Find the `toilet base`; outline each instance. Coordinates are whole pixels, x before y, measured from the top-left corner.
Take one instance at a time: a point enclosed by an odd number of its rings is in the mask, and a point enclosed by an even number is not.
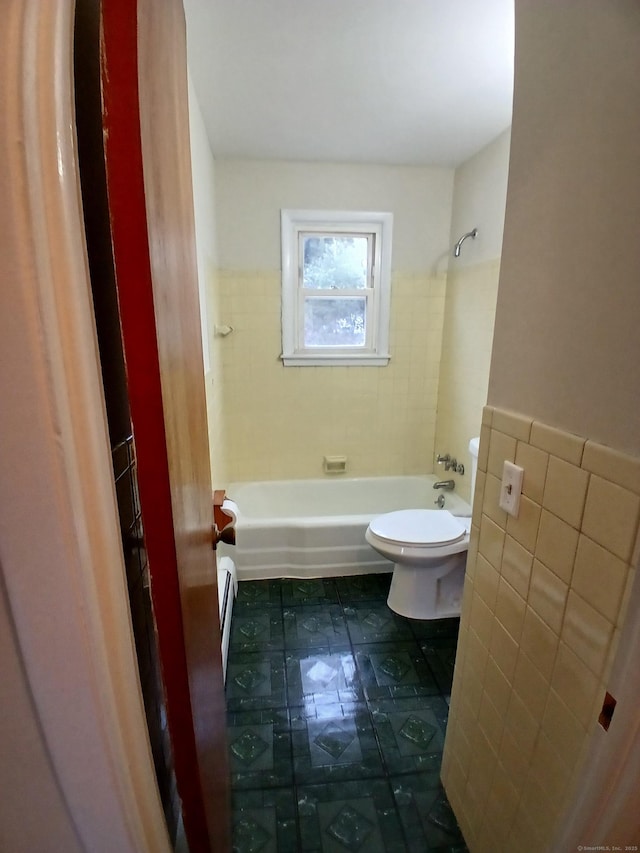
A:
[[[401,616],[415,619],[428,620],[460,616],[466,559],[467,554],[466,550],[439,561],[435,566],[412,567],[395,563],[392,581],[387,601],[388,607]]]

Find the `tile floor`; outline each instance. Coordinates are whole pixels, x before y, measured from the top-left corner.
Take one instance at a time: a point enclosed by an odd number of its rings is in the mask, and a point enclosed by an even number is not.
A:
[[[227,675],[228,736],[232,774],[234,850],[240,853],[345,853],[386,853],[467,850],[439,780],[459,619],[424,622],[400,618],[385,605],[391,575],[367,575],[332,579],[242,582],[235,603]]]

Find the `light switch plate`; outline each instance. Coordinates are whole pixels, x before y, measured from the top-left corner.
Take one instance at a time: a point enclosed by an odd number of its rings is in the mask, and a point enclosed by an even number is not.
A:
[[[524,473],[524,469],[508,461],[504,462],[499,502],[499,506],[509,514],[514,517],[518,516]]]

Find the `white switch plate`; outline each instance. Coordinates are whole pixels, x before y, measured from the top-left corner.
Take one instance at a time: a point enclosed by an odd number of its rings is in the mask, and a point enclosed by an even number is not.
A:
[[[508,461],[504,462],[499,502],[499,506],[509,514],[515,517],[518,516],[524,473],[524,469]]]

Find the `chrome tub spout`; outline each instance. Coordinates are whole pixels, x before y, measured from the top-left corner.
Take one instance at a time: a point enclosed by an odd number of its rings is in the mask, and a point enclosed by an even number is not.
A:
[[[433,489],[443,489],[447,491],[453,491],[455,488],[455,481],[452,479],[449,480],[437,481],[433,484]]]

